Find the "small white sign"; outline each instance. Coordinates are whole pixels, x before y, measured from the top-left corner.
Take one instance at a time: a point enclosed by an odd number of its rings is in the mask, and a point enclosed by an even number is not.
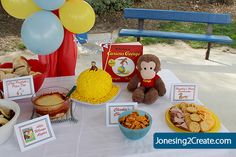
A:
[[[22,152],[41,145],[56,139],[55,135],[51,126],[51,123],[48,115],[46,115],[41,117],[18,124],[14,126],[15,133],[17,137],[18,143]]]
[[[174,102],[178,102],[183,101],[188,102],[192,102],[196,101],[198,94],[198,89],[196,84],[184,83],[180,83],[176,84],[173,84],[171,88],[171,101]]]
[[[3,82],[4,97],[7,99],[14,100],[25,98],[31,97],[34,93],[34,86],[33,79],[32,75],[30,76],[20,77],[8,79],[4,79]]]
[[[132,110],[136,109],[137,107],[137,103],[135,102],[131,102],[133,103],[107,103],[106,106],[106,125],[109,126],[117,126],[118,124],[118,118],[121,113],[125,111]]]

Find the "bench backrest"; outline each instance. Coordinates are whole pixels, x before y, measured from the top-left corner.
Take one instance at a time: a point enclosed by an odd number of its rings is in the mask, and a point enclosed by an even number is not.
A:
[[[142,19],[161,20],[172,21],[191,22],[203,23],[214,24],[227,24],[231,23],[231,14],[218,14],[203,12],[190,12],[184,11],[164,10],[156,10],[148,9],[130,8],[126,8],[124,11],[124,16],[125,18],[138,19]]]

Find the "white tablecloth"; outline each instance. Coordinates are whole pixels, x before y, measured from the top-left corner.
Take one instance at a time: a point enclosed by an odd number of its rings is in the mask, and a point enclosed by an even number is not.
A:
[[[153,133],[158,132],[173,132],[167,125],[165,121],[165,112],[171,105],[170,100],[168,99],[171,83],[181,82],[173,73],[168,70],[161,70],[160,75],[166,84],[167,90],[167,94],[159,99],[155,104],[149,105],[139,104],[138,108],[146,111],[152,115],[153,123],[151,130],[143,139],[136,141],[129,140],[123,136],[118,127],[106,127],[105,122],[105,106],[89,106],[78,104],[74,104],[75,108],[75,115],[79,120],[77,124],[70,122],[59,124],[52,124],[57,139],[51,142],[25,152],[21,153],[17,142],[14,134],[5,144],[0,145],[0,157],[87,157],[134,156],[144,157],[151,156],[174,156],[172,157],[181,156],[189,156],[194,157],[205,156],[209,157],[224,156],[233,156],[236,152],[235,150],[229,150],[225,149],[217,150],[207,150],[203,149],[193,150],[177,150],[173,149],[155,150],[153,147]],[[49,78],[45,80],[43,87],[60,86],[70,89],[74,85],[75,77],[61,77],[57,78]],[[21,114],[19,120],[19,122],[27,120],[30,118],[32,111],[32,105],[30,99],[25,99],[16,101],[20,104],[21,110]],[[115,101],[118,102],[131,102],[131,94],[126,89],[126,83],[117,83],[121,88],[121,92]],[[228,130],[222,125],[221,132],[228,132]]]

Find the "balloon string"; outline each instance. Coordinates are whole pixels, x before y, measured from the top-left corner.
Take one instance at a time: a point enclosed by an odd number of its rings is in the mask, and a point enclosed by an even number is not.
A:
[[[112,38],[113,38],[111,34],[110,42],[108,41],[109,42],[104,45],[106,45],[107,44],[109,48],[108,49],[107,56],[104,68],[104,70],[106,70],[108,62],[109,56],[110,56],[110,52],[112,47]],[[78,37],[76,37],[77,42],[80,42],[77,40],[85,40],[87,44],[88,42],[88,40],[84,38]],[[104,50],[104,49],[103,48],[103,50]]]
[[[109,56],[110,56],[110,52],[112,45],[112,36],[111,36],[110,40],[110,44],[108,41],[108,46],[110,46],[107,53],[107,56],[104,68],[104,70],[106,70],[108,62]]]

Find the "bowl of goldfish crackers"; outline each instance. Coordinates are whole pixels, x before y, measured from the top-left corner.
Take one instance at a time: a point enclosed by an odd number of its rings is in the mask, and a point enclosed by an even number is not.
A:
[[[140,139],[146,135],[149,131],[151,127],[152,123],[152,117],[147,112],[140,110],[129,110],[129,111],[122,112],[118,118],[119,123],[119,127],[122,133],[128,138],[132,140],[136,140]]]

